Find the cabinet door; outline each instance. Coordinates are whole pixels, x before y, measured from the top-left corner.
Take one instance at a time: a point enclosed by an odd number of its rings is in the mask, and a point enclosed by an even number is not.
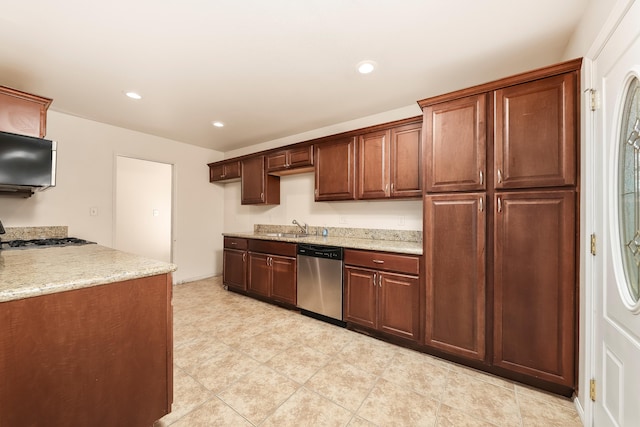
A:
[[[377,309],[376,311],[378,273],[376,271],[345,266],[344,271],[344,285],[345,289],[344,308],[345,321],[356,323],[368,327],[373,328],[377,328]]]
[[[297,296],[296,287],[296,259],[294,258],[277,256],[271,256],[271,297],[275,300],[288,303],[295,305]]]
[[[227,286],[242,290],[246,290],[246,257],[247,252],[239,250],[225,249],[223,252],[223,283]]]
[[[392,273],[382,272],[378,272],[378,296],[379,300],[378,305],[379,309],[378,314],[378,326],[381,331],[412,340],[417,341],[419,333],[419,277]]]
[[[426,192],[433,192],[468,191],[485,189],[486,146],[486,93],[436,104],[425,107],[423,114],[425,138],[424,159],[426,178]]]
[[[420,122],[391,129],[390,146],[391,153],[390,157],[391,161],[390,168],[391,180],[390,197],[422,197],[422,170],[421,166],[422,158],[421,150],[422,140],[422,122]]]
[[[279,177],[266,174],[265,165],[265,155],[247,158],[242,160],[241,187],[241,204],[279,204],[280,198]]]
[[[486,229],[485,194],[472,194],[430,195],[425,198],[424,249],[426,268],[426,315],[425,344],[458,355],[483,361],[485,357],[485,255]]]
[[[355,199],[355,139],[354,137],[340,139],[332,142],[327,142],[315,145],[315,201],[340,200],[351,200]]]
[[[249,252],[248,255],[248,290],[253,293],[267,297],[270,295],[270,285],[271,269],[269,263],[269,256],[264,254]]]
[[[295,148],[289,149],[289,158],[288,163],[291,168],[297,168],[302,167],[313,166],[314,162],[314,155],[313,157],[314,149],[312,145],[304,147]]]
[[[285,169],[288,167],[288,151],[279,151],[279,152],[268,154],[266,157],[267,167],[267,171],[270,172]]]
[[[576,194],[572,191],[550,191],[544,192],[496,193],[495,198],[496,205],[494,239],[494,365],[541,379],[568,386],[574,387],[574,356],[576,303],[575,202]]]
[[[358,140],[358,199],[373,199],[389,197],[390,193],[389,185],[390,169],[390,158],[389,131],[381,131],[361,135]]]
[[[509,87],[495,92],[495,164],[494,183],[496,188],[523,188],[574,185],[576,181],[576,146],[577,142],[576,73],[569,73]]]
[[[211,182],[221,181],[240,178],[240,161],[233,161],[228,163],[218,163],[209,165],[210,181]]]

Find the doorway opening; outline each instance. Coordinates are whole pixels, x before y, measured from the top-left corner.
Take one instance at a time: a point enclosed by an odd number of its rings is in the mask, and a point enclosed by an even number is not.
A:
[[[172,211],[173,165],[121,156],[116,156],[116,162],[114,246],[116,249],[136,254],[161,261],[172,262]]]

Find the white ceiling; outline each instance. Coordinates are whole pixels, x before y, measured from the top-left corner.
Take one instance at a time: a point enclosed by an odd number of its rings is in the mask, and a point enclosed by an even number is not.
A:
[[[83,0],[0,0],[0,84],[54,99],[52,110],[222,151],[227,151],[414,104],[417,100],[561,61],[565,48],[589,0],[161,0],[113,0],[98,2]],[[377,61],[379,68],[371,75],[358,75],[355,64],[366,59]],[[132,89],[145,97],[134,102],[122,94]],[[221,120],[227,125],[220,129],[210,126],[213,120]]]

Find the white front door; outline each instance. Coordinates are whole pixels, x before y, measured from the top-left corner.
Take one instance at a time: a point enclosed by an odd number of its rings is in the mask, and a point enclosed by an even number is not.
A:
[[[593,425],[598,427],[607,426],[640,426],[640,173],[640,2],[634,3],[594,61],[593,74],[594,87],[599,95],[600,105],[595,114],[595,141],[597,157],[595,174],[596,232],[599,240],[593,298],[595,336],[594,341],[594,375],[596,382],[596,399],[593,409]]]

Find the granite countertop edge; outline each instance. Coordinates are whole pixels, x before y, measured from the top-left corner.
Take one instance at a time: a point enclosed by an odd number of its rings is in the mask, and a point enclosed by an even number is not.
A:
[[[39,248],[23,250],[0,251],[0,303],[112,283],[173,272],[177,269],[176,265],[155,260],[97,245],[85,245],[54,248]]]
[[[264,233],[246,232],[226,232],[221,235],[228,237],[267,240],[296,243],[303,243],[321,245],[342,247],[348,249],[358,249],[379,251],[415,255],[423,255],[423,247],[422,242],[415,242],[394,240],[364,239],[363,238],[322,236],[311,235],[307,237],[300,237],[296,238],[290,237],[281,237],[268,235]]]

